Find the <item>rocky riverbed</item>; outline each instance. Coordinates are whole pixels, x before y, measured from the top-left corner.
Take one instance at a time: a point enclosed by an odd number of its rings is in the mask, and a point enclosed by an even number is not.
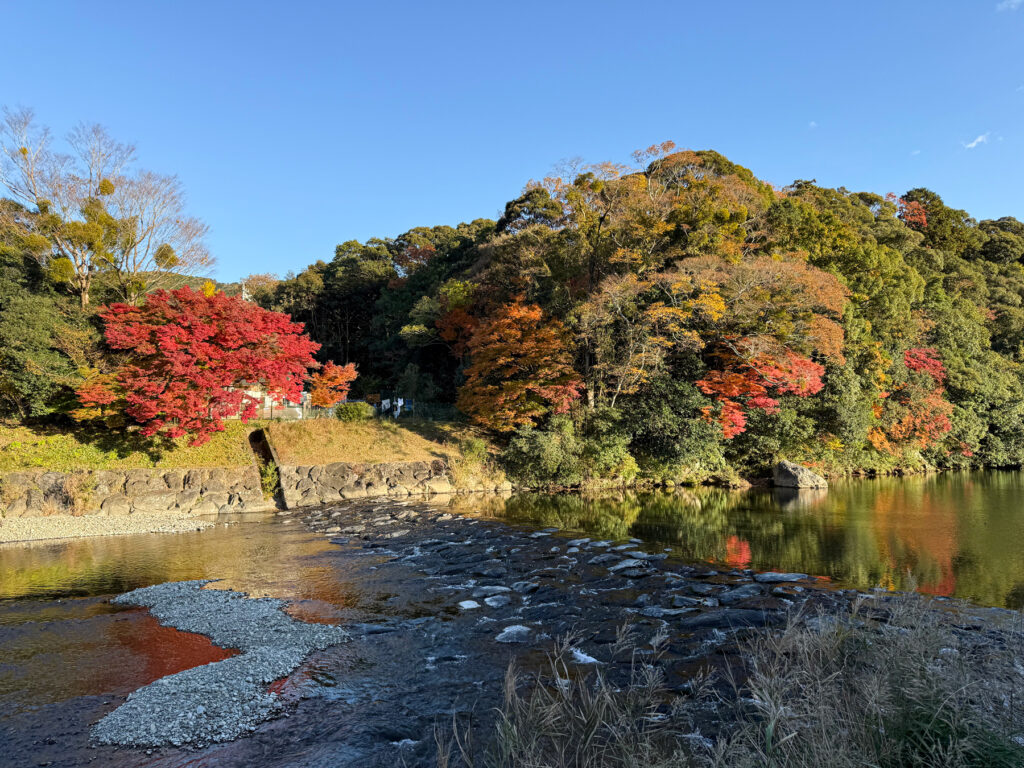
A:
[[[89,740],[93,725],[125,703],[126,694],[81,697],[0,720],[0,740],[8,744],[0,765],[190,766],[195,765],[356,766],[433,765],[436,728],[450,729],[454,718],[472,725],[479,736],[489,734],[510,660],[526,671],[541,667],[557,641],[569,638],[569,661],[579,674],[598,668],[611,679],[628,679],[631,658],[659,658],[669,695],[687,695],[701,670],[742,670],[743,643],[753,634],[784,622],[791,612],[845,614],[860,594],[803,574],[751,572],[683,561],[666,547],[652,548],[637,540],[596,540],[552,529],[536,530],[450,513],[442,503],[424,501],[365,500],[281,514],[273,521],[258,524],[270,532],[265,547],[273,548],[274,531],[306,529],[328,546],[302,567],[323,573],[320,588],[290,599],[283,609],[298,620],[342,626],[350,641],[312,652],[292,674],[258,690],[274,695],[273,717],[235,741],[214,744],[208,733],[180,746],[118,748]],[[714,737],[718,722],[716,713],[708,709],[693,735]],[[621,654],[623,635],[631,636],[633,653]],[[201,616],[183,628],[204,633]],[[135,621],[137,609],[113,617]],[[188,741],[187,729],[177,729],[176,739]],[[884,599],[867,592],[868,602]]]

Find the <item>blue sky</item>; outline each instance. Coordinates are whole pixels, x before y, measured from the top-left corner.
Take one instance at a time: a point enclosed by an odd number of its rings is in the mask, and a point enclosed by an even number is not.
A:
[[[626,160],[631,150],[670,138],[683,148],[714,148],[774,184],[814,178],[824,185],[888,192],[926,185],[979,218],[1024,214],[1024,0],[853,2],[519,2],[515,3],[167,2],[94,2],[1,3],[3,34],[0,104],[34,107],[39,119],[61,134],[78,121],[101,122],[117,137],[137,144],[141,166],[182,177],[193,213],[209,222],[218,278],[229,281],[251,272],[284,272],[330,256],[339,241],[398,235],[411,227],[497,216],[529,179],[542,177],[561,159]]]

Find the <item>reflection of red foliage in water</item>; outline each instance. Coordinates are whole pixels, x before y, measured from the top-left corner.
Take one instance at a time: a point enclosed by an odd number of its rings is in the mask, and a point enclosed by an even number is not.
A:
[[[161,624],[149,613],[139,619],[138,631],[127,636],[123,642],[144,661],[144,673],[147,678],[146,684],[162,677],[238,655],[236,649],[225,649],[215,645],[206,636],[182,631]]]
[[[876,541],[890,582],[882,585],[891,589],[898,586],[894,577],[897,572],[911,568],[919,581],[916,591],[937,596],[955,596],[957,584],[954,560],[959,547],[959,532],[955,508],[924,492],[924,486],[903,485],[879,490],[873,502],[873,516]]]
[[[725,562],[729,565],[736,568],[748,568],[752,560],[751,548],[749,542],[734,535],[729,537],[726,543],[726,553]]]
[[[933,582],[923,583],[918,587],[918,591],[927,594],[939,596],[953,596],[957,583],[957,579],[953,569],[952,562],[944,562],[939,564],[942,570],[940,580]]]
[[[268,691],[279,695],[283,694],[289,689],[289,678],[286,676],[273,681],[268,687]]]

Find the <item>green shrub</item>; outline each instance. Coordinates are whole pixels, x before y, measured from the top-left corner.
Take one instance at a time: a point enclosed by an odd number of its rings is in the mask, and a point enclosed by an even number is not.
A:
[[[529,428],[521,429],[511,441],[503,456],[507,471],[516,480],[531,485],[547,485],[570,486],[579,485],[583,479],[583,444],[577,433],[572,419],[567,416],[555,416],[544,430]]]
[[[464,458],[468,461],[482,463],[486,462],[489,458],[488,445],[486,441],[480,438],[474,437],[467,437],[460,440],[459,447]]]
[[[280,488],[280,478],[277,466],[271,462],[260,461],[258,462],[260,477],[261,487],[264,499],[269,500],[274,498]]]
[[[586,428],[583,455],[583,462],[588,479],[608,479],[628,482],[636,478],[639,470],[636,461],[629,451],[631,436],[621,425],[622,420],[618,411],[603,407],[590,416]]]
[[[335,414],[336,418],[342,421],[349,422],[364,421],[373,418],[377,414],[372,406],[365,402],[344,402],[337,405],[335,409]]]

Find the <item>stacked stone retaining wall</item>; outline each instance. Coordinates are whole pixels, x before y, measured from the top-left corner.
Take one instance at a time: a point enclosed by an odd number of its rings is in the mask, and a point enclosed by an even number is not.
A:
[[[336,502],[341,500],[383,496],[400,497],[425,494],[447,494],[472,491],[499,491],[511,489],[511,485],[505,482],[497,486],[474,480],[457,489],[453,482],[449,468],[442,459],[430,461],[392,462],[372,464],[339,462],[324,465],[304,466],[279,466],[280,480],[285,506],[290,509]]]
[[[136,513],[206,514],[265,510],[274,507],[273,502],[264,500],[258,470],[253,466],[232,468],[88,470],[67,473],[41,470],[13,472],[0,477],[0,514],[6,517],[27,517],[57,514],[98,515],[126,515]]]

